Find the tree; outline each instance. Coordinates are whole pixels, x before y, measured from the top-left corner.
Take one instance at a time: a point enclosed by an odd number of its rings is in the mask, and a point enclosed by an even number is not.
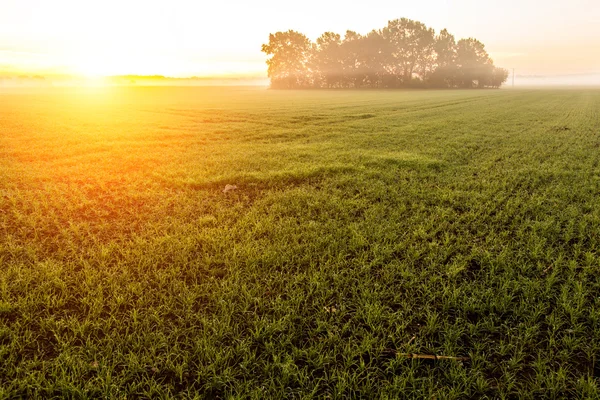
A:
[[[314,52],[313,57],[313,65],[316,72],[315,76],[316,82],[316,86],[320,87],[324,86],[329,88],[340,87],[343,85],[343,55],[341,45],[341,35],[330,32],[325,32],[317,39],[316,43],[313,47]]]
[[[388,46],[381,33],[381,31],[374,30],[362,38],[360,44],[360,58],[362,66],[362,71],[365,77],[366,84],[370,87],[379,87],[383,85],[384,78],[387,74],[386,65],[386,56],[389,52]]]
[[[493,63],[485,49],[484,44],[472,37],[467,39],[461,39],[457,44],[457,64],[459,68],[459,72],[460,86],[465,88],[480,87],[484,87],[486,81],[490,80],[493,69]]]
[[[379,87],[381,84],[381,78],[385,72],[384,65],[385,43],[379,31],[375,30],[364,36],[352,31],[347,31],[342,46],[344,76],[348,87]]]
[[[345,86],[357,88],[361,86],[364,78],[362,75],[361,66],[361,44],[362,36],[353,31],[347,31],[342,44],[344,80]]]
[[[435,55],[434,68],[433,72],[429,75],[427,84],[431,87],[451,88],[457,86],[457,77],[458,71],[456,63],[456,42],[454,37],[445,28],[435,37],[434,50]]]
[[[507,80],[508,71],[495,67],[483,44],[474,38],[462,39],[458,41],[445,28],[436,36],[434,31],[420,22],[404,18],[390,21],[382,30],[374,30],[365,35],[348,30],[342,40],[341,35],[331,32],[325,32],[313,43],[304,35],[295,31],[279,32],[269,35],[269,43],[262,46],[262,51],[268,55],[268,73],[273,88],[333,88],[390,87],[409,86],[450,88],[499,87]]]
[[[298,88],[311,86],[311,72],[309,68],[311,53],[311,42],[306,36],[293,30],[285,32],[279,32],[269,35],[269,44],[262,44],[262,51],[272,57],[267,60],[268,70],[268,75],[271,80],[272,87],[277,88]]]
[[[445,67],[453,65],[456,63],[456,44],[455,37],[451,34],[444,28],[435,38],[434,48],[435,56],[435,62],[438,67]]]
[[[428,28],[420,22],[404,18],[390,21],[386,27],[382,30],[382,36],[388,42],[390,51],[389,55],[388,68],[391,73],[401,77],[404,84],[410,83],[415,72],[417,72],[423,80],[431,68],[433,60],[434,30]]]
[[[509,71],[506,69],[502,68],[494,67],[492,72],[491,79],[488,85],[494,88],[498,88],[507,81],[509,75]]]

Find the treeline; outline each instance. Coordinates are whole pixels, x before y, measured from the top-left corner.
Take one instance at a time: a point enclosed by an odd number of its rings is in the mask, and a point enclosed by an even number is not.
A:
[[[435,31],[420,22],[404,18],[387,22],[387,26],[364,35],[348,30],[344,37],[331,31],[323,34],[313,43],[304,34],[291,30],[269,35],[269,44],[262,44],[262,51],[270,57],[267,62],[271,87],[284,89],[307,88],[390,88],[413,87],[448,88],[499,88],[507,79],[509,73],[506,69],[495,67],[485,48],[484,44],[473,38],[458,40],[445,29],[436,35]]]

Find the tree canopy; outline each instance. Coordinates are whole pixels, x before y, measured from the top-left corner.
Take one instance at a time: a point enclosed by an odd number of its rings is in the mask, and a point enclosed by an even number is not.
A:
[[[436,35],[435,31],[418,21],[403,18],[390,21],[384,28],[363,35],[348,30],[344,36],[333,32],[325,32],[313,42],[303,34],[292,30],[270,34],[268,43],[262,45],[262,50],[267,56],[268,74],[273,88],[291,89],[300,88],[386,88],[409,87],[454,88],[498,88],[508,79],[507,69],[495,67],[485,48],[484,44],[473,38],[462,39],[457,42],[454,36],[445,29]]]

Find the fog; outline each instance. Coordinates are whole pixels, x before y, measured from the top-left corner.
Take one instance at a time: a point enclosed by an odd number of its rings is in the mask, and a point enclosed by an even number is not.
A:
[[[0,76],[0,88],[4,89],[17,88],[38,88],[67,87],[80,86],[84,87],[103,86],[264,86],[268,86],[268,81],[266,77],[256,76],[249,76],[218,78],[203,78],[199,77],[183,78],[175,78],[160,76],[144,76],[130,75],[92,78],[88,77],[74,76],[12,76],[9,75],[5,76]]]
[[[600,73],[595,73],[591,74],[580,74],[558,75],[523,75],[515,74],[515,87],[532,86],[550,86],[554,87],[559,86],[600,86]],[[511,75],[505,87],[512,87],[512,77]]]

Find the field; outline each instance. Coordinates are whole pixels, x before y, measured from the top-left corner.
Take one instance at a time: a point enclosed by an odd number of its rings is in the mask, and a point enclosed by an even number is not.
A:
[[[0,398],[437,398],[598,398],[600,392],[600,90],[274,91],[252,88],[154,88],[53,89],[37,93],[17,91],[0,95]],[[408,358],[406,354],[469,357],[465,360]],[[222,192],[226,184],[236,185],[238,190]]]

